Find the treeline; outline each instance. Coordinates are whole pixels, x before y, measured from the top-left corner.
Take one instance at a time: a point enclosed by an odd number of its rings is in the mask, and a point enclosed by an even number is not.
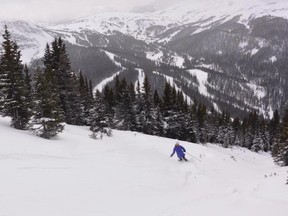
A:
[[[167,82],[160,93],[156,90],[152,90],[148,77],[146,76],[143,83],[128,83],[125,78],[121,79],[117,76],[115,80],[104,88],[102,94],[98,91],[93,96],[91,83],[81,73],[77,75],[71,70],[69,57],[66,52],[66,48],[61,38],[55,39],[51,44],[47,45],[43,59],[43,67],[39,67],[32,81],[27,67],[22,65],[20,58],[21,54],[17,45],[11,38],[6,26],[2,45],[3,49],[0,61],[0,109],[1,115],[11,117],[11,126],[17,129],[28,129],[33,131],[38,135],[44,138],[53,137],[64,129],[64,123],[75,125],[85,125],[89,126],[94,135],[108,133],[110,128],[114,129],[135,131],[147,134],[166,137],[198,143],[220,143],[223,147],[238,146],[245,147],[255,152],[264,151],[271,151],[276,162],[281,165],[288,165],[288,109],[282,119],[276,110],[272,119],[268,122],[256,112],[252,112],[245,118],[241,120],[237,118],[232,119],[228,112],[220,113],[213,109],[209,110],[205,105],[195,100],[190,103],[176,87]]]
[[[124,77],[121,81],[118,76],[115,81],[110,85],[105,86],[103,93],[97,92],[95,99],[96,103],[93,107],[92,111],[93,115],[91,119],[91,130],[95,132],[105,132],[109,127],[115,129],[137,131],[147,134],[160,136],[197,143],[215,143],[220,144],[226,148],[233,146],[239,146],[244,147],[256,152],[264,151],[266,152],[271,151],[276,162],[281,165],[288,165],[288,109],[282,121],[277,110],[274,113],[273,117],[269,122],[259,115],[256,111],[252,112],[245,118],[241,120],[238,118],[231,119],[230,114],[226,112],[220,113],[214,110],[208,110],[205,105],[194,100],[192,104],[188,106],[187,99],[183,95],[181,91],[177,91],[175,87],[166,82],[162,93],[160,95],[157,90],[152,91],[147,77],[145,77],[143,85],[140,89],[139,81],[136,90],[132,83],[128,84]]]

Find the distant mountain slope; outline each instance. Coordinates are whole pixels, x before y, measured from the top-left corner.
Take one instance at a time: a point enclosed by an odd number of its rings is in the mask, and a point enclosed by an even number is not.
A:
[[[5,25],[7,25],[11,33],[13,38],[19,45],[21,50],[22,58],[23,62],[28,63],[33,59],[42,57],[47,43],[50,43],[53,39],[54,37],[40,27],[34,24],[28,22],[17,20],[12,21],[8,21],[0,20],[0,31],[1,35],[3,34],[4,26]],[[1,43],[3,39],[1,36],[0,39],[0,43]]]
[[[161,10],[139,13],[132,12],[122,13],[103,13],[56,25],[39,26],[24,22],[8,22],[12,34],[20,44],[23,51],[23,58],[25,62],[43,55],[45,44],[57,36],[61,36],[66,40],[73,68],[77,71],[81,70],[92,80],[94,86],[119,72],[119,63],[120,69],[131,68],[143,69],[153,82],[151,87],[160,89],[167,77],[172,77],[175,85],[191,98],[195,98],[220,111],[227,110],[231,112],[232,116],[237,114],[241,116],[254,109],[270,118],[274,110],[278,109],[282,112],[288,100],[288,85],[287,80],[288,60],[288,3],[280,0],[271,3],[255,0],[248,1],[228,0],[211,0],[193,1],[183,0]],[[198,74],[192,74],[188,71],[195,69],[207,74],[207,80],[203,83],[199,83]],[[137,74],[129,73],[132,82],[136,82]],[[198,89],[204,85],[207,90],[205,95]],[[117,58],[118,65],[110,57],[107,52],[113,54],[113,58]]]

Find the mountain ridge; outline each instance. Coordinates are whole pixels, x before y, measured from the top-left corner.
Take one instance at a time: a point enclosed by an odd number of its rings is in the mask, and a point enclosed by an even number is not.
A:
[[[271,117],[274,110],[283,110],[288,99],[286,77],[285,71],[288,67],[285,62],[288,55],[286,52],[288,40],[288,3],[281,1],[270,3],[255,1],[244,1],[239,2],[234,0],[220,1],[205,0],[191,5],[190,1],[183,1],[165,9],[148,13],[115,12],[111,13],[103,13],[78,19],[68,22],[46,26],[24,24],[26,31],[17,31],[19,25],[11,23],[10,29],[23,51],[23,55],[27,61],[34,58],[39,58],[43,54],[46,43],[52,41],[54,37],[61,37],[66,41],[72,64],[75,71],[83,71],[92,81],[95,87],[105,79],[112,76],[127,67],[140,68],[155,81],[152,87],[157,88],[168,76],[174,79],[173,83],[187,95],[192,98],[202,101],[218,110],[229,110],[232,114],[240,112],[244,114],[255,109],[267,117]],[[202,70],[208,77],[204,84],[209,94],[201,95],[199,80],[197,82],[197,75],[188,73],[192,69]],[[108,56],[107,52],[112,54],[118,60],[115,61]],[[129,76],[134,78],[130,81],[135,82],[136,75],[131,72]],[[104,68],[100,62],[112,65]],[[39,35],[32,35],[30,31],[39,32]],[[109,72],[102,70],[109,68]],[[96,65],[95,58],[99,59]]]

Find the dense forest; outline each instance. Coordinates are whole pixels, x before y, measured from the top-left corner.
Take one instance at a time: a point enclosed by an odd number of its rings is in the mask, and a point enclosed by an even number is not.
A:
[[[283,166],[288,166],[288,109],[282,117],[276,109],[272,119],[266,119],[254,111],[244,118],[230,117],[229,113],[224,111],[220,113],[212,108],[206,107],[203,102],[196,99],[190,104],[179,90],[166,81],[163,85],[162,91],[152,90],[148,76],[146,76],[143,83],[129,83],[127,78],[116,77],[114,81],[106,85],[102,92],[93,92],[91,81],[80,72],[73,72],[65,44],[61,38],[56,38],[52,43],[47,45],[41,66],[37,67],[36,73],[31,76],[28,66],[21,64],[21,53],[18,44],[12,39],[6,25],[3,37],[2,50],[0,58],[0,115],[11,117],[11,126],[20,130],[30,130],[41,137],[48,139],[63,131],[65,124],[89,126],[92,133],[92,138],[98,138],[106,134],[111,136],[111,129],[128,130],[203,144],[208,143],[217,143],[226,148],[233,146],[241,146],[256,152],[265,151],[271,151],[276,163]]]

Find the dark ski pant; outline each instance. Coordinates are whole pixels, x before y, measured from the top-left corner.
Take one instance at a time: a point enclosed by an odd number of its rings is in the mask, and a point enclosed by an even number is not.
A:
[[[184,155],[182,158],[179,158],[179,161],[184,161],[182,160],[187,161],[188,161],[185,157]]]

